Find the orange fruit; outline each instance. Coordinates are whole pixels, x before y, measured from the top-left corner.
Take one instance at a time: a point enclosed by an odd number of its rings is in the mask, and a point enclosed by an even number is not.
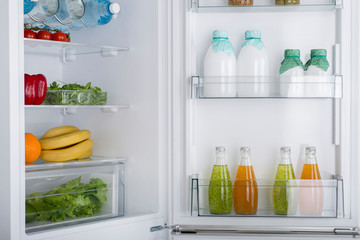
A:
[[[41,151],[41,146],[39,141],[33,134],[29,133],[25,133],[25,162],[27,163],[31,163],[35,161],[39,158]]]

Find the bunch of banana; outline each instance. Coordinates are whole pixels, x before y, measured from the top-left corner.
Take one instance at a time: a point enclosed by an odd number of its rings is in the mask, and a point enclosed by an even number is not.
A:
[[[92,155],[92,150],[93,142],[90,138],[90,130],[81,130],[76,127],[72,126],[59,126],[61,127],[56,127],[49,130],[41,137],[40,141],[42,152],[41,150],[40,158],[46,161],[66,161],[70,160],[86,158]]]

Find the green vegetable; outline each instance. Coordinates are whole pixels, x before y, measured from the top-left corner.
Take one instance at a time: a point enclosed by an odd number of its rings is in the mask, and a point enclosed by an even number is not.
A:
[[[102,92],[101,88],[91,86],[91,81],[85,85],[75,84],[77,83],[71,84],[64,84],[62,87],[55,81],[49,85],[48,89],[44,104],[51,105],[102,105],[106,104],[107,100],[107,92]]]
[[[39,221],[51,221],[55,222],[62,221],[69,217],[71,218],[78,217],[88,217],[100,212],[102,207],[107,201],[106,193],[107,191],[107,186],[100,178],[92,178],[88,184],[81,183],[81,176],[75,179],[54,188],[44,194],[37,192],[35,192],[27,196],[26,205],[26,210],[27,214],[26,219],[28,223],[34,220]]]

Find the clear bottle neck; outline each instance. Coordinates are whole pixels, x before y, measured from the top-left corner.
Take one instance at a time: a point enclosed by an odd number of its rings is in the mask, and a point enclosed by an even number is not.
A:
[[[219,146],[217,147],[216,148],[216,158],[215,165],[226,165],[226,151],[224,146]]]
[[[305,164],[317,164],[316,155],[316,148],[314,147],[307,147],[306,150]]]
[[[281,148],[280,152],[281,156],[280,164],[284,165],[288,165],[292,164],[291,159],[291,148],[289,147],[281,147]]]
[[[251,166],[252,164],[251,156],[251,152],[250,147],[241,147],[240,150],[240,161],[239,165],[242,166]]]

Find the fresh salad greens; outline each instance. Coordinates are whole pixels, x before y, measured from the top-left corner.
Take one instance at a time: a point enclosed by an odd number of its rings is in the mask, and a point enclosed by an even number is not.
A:
[[[107,92],[102,92],[101,88],[95,86],[91,86],[91,81],[85,85],[81,85],[76,83],[69,84],[65,84],[61,86],[55,81],[48,86],[47,90],[47,94],[45,99],[44,104],[51,105],[105,105],[107,101]]]
[[[107,191],[107,186],[100,178],[92,178],[88,184],[81,183],[81,177],[79,177],[66,183],[58,186],[43,194],[39,192],[34,192],[27,196],[26,205],[26,222],[39,221],[50,221],[57,222],[65,220],[68,216],[70,218],[79,217],[88,217],[93,215],[99,213],[102,207],[107,201],[106,193]]]

